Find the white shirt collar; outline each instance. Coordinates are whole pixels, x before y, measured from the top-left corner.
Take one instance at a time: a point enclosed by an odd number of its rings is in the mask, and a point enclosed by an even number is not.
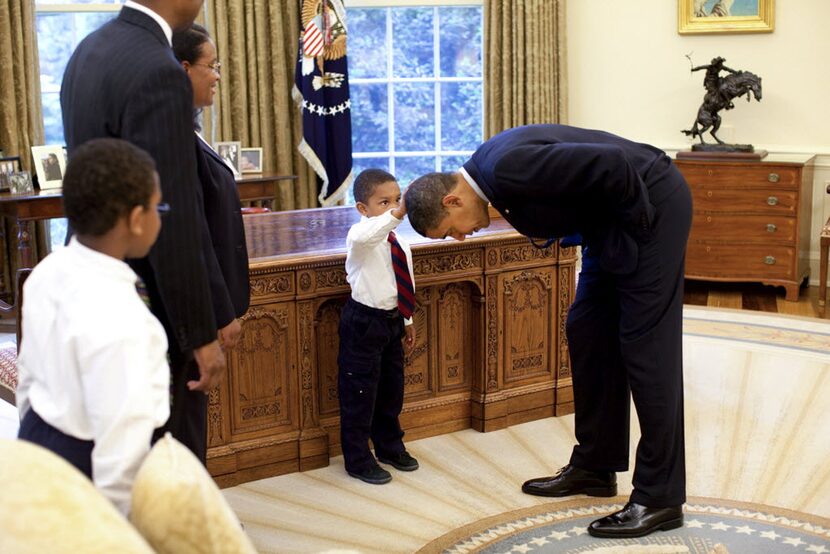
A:
[[[87,247],[77,240],[77,236],[73,235],[66,247],[75,252],[78,258],[89,264],[98,268],[100,273],[105,273],[119,279],[134,283],[138,277],[129,265],[124,261]]]
[[[171,27],[167,21],[151,9],[132,0],[128,0],[124,3],[124,7],[126,7],[140,11],[151,17],[159,24],[165,35],[169,44],[172,48],[172,36],[173,32]]]
[[[475,181],[463,167],[458,170],[470,186],[475,192],[485,203],[489,204],[491,202],[485,195]]]

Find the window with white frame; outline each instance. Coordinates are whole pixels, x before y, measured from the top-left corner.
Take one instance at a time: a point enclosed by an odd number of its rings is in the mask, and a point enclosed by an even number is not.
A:
[[[401,5],[409,2],[386,0],[351,0],[347,5],[349,79],[352,115],[352,140],[355,176],[363,169],[372,167],[384,169],[395,175],[402,187],[425,172],[456,170],[483,140],[483,81],[482,77],[483,9],[480,0],[419,0],[416,5]]]

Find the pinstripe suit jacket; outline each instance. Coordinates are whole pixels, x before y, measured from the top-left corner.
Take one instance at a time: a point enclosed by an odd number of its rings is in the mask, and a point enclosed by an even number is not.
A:
[[[189,79],[177,61],[161,28],[153,19],[137,10],[123,7],[118,17],[92,33],[80,43],[70,59],[64,76],[60,95],[66,144],[70,158],[75,147],[93,138],[112,137],[124,139],[146,150],[155,160],[160,179],[163,201],[170,204],[172,210],[165,216],[157,242],[146,258],[129,261],[131,266],[146,282],[153,310],[167,330],[171,348],[186,352],[216,339],[216,324],[213,312],[204,248],[211,248],[202,238],[207,235],[201,192],[198,179],[192,117],[193,96]]]

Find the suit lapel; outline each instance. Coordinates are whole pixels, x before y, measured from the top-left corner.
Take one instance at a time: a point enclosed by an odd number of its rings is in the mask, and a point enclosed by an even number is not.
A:
[[[231,174],[231,176],[235,178],[235,175],[232,169],[230,168],[225,160],[219,156],[217,152],[209,145],[206,142],[200,135],[197,139],[198,140],[200,147],[205,154],[210,157],[214,159],[217,163]]]

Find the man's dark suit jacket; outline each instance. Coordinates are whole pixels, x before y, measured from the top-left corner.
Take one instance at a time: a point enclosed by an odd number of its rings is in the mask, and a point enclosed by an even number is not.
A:
[[[539,238],[558,238],[578,233],[606,271],[623,274],[634,270],[637,263],[638,244],[650,240],[653,205],[683,184],[682,178],[678,181],[670,159],[660,150],[649,145],[636,143],[605,132],[552,124],[517,127],[500,133],[481,145],[464,167],[496,209],[523,235]]]
[[[160,179],[163,202],[170,204],[171,210],[164,218],[158,239],[147,258],[129,261],[130,265],[146,283],[154,313],[167,329],[171,351],[187,352],[216,340],[216,325],[212,307],[204,248],[211,249],[202,240],[205,224],[198,179],[193,130],[193,95],[189,79],[174,56],[166,37],[157,22],[142,12],[124,7],[118,17],[92,33],[80,43],[68,63],[61,89],[61,100],[65,137],[70,159],[76,147],[93,138],[111,137],[124,139],[146,150],[154,158]]]
[[[198,173],[201,183],[210,242],[214,250],[218,269],[209,271],[215,313],[218,326],[221,328],[228,324],[236,317],[241,317],[247,311],[249,304],[249,290],[248,260],[245,234],[237,185],[233,172],[217,153],[202,140],[197,138],[198,148],[197,156],[198,166]]]

